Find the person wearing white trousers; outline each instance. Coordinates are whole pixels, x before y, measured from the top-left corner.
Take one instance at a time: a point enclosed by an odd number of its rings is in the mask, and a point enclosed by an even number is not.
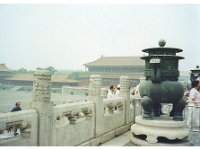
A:
[[[195,127],[199,127],[200,121],[200,117],[199,119],[200,111],[199,113],[200,109],[199,107],[200,105],[200,91],[199,93],[200,85],[200,81],[198,80],[196,80],[192,82],[192,87],[194,87],[190,90],[188,102],[188,110],[187,125],[190,129],[192,125],[193,122],[195,126]]]

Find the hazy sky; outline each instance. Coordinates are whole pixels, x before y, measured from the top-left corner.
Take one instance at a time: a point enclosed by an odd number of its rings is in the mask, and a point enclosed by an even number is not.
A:
[[[5,63],[10,69],[18,69],[23,68],[35,70],[38,67],[45,67],[52,66],[59,70],[65,70],[69,69],[76,70],[84,70],[83,64],[98,59],[101,55],[108,56],[143,56],[141,50],[150,47],[155,47],[160,39],[165,39],[167,42],[166,47],[176,47],[184,50],[176,55],[184,56],[185,60],[180,60],[179,70],[189,70],[194,68],[197,64],[200,65],[200,5],[198,4],[146,4],[139,5],[135,4],[54,4],[36,4],[32,5],[14,4],[0,4],[0,63]]]

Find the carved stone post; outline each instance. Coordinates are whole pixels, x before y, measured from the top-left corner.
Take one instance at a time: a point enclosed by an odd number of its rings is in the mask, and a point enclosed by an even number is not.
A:
[[[120,94],[118,94],[122,97],[124,97],[125,101],[125,124],[131,123],[130,122],[130,88],[129,90],[130,85],[130,81],[128,76],[121,76],[120,79]]]
[[[90,78],[89,93],[89,100],[92,101],[96,100],[97,97],[100,97],[101,86],[102,84],[102,80],[100,75],[91,75]]]
[[[53,127],[53,102],[50,101],[51,95],[50,91],[51,83],[51,75],[49,71],[45,70],[39,70],[34,73],[33,88],[33,99],[32,108],[36,109],[38,114],[38,136],[39,134],[38,141],[38,145],[41,146],[48,146],[52,145]]]
[[[106,99],[108,94],[108,90],[105,88],[101,88],[101,95],[102,99]]]
[[[108,90],[105,88],[101,88],[101,98],[103,110],[102,115],[103,117],[104,114],[108,114],[108,107],[105,107],[103,104],[103,99],[106,99],[108,94]]]
[[[94,134],[95,132],[95,137],[99,135],[101,133],[102,119],[104,111],[103,102],[103,98],[101,98],[101,90],[102,80],[100,75],[91,75],[90,78],[89,95],[89,99],[90,101],[94,101],[95,109],[95,127]]]

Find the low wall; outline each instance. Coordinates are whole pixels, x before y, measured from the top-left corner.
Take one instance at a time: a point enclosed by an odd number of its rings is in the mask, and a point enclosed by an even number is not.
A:
[[[134,120],[136,116],[141,115],[142,115],[142,110],[141,101],[141,97],[130,95],[130,102],[131,100],[130,107],[131,108],[130,115],[131,119],[135,121],[136,120]]]
[[[54,116],[53,141],[53,145],[60,146],[65,146],[78,145],[91,139],[94,138],[95,113],[94,110],[94,103],[92,102],[83,102],[81,103],[75,103],[62,105],[58,105],[54,107]]]
[[[102,116],[102,118],[100,118],[100,122],[101,124],[99,126],[99,132],[97,132],[97,136],[101,135],[107,132],[111,131],[120,127],[124,125],[125,125],[125,105],[124,98],[120,97],[122,98],[118,97],[120,98],[109,99],[105,99],[103,100],[104,112]]]
[[[36,111],[34,110],[28,110],[24,111],[21,111],[13,113],[12,112],[0,114],[0,129],[1,131],[5,131],[6,128],[13,128],[14,126],[21,129],[21,135],[19,136],[14,136],[12,135],[4,137],[3,134],[0,134],[0,145],[3,146],[25,146],[23,145],[29,146],[33,146],[38,145],[38,116]]]
[[[31,146],[31,145],[38,146],[73,146],[82,145],[91,146],[99,145],[129,130],[132,123],[134,123],[135,115],[140,113],[141,107],[139,104],[140,99],[135,97],[130,97],[129,85],[130,83],[128,77],[121,77],[120,82],[121,88],[120,93],[120,97],[110,99],[106,99],[107,95],[107,89],[103,89],[101,77],[97,75],[91,76],[89,92],[89,96],[87,97],[87,101],[74,103],[70,103],[53,106],[53,104],[50,100],[51,96],[50,85],[51,76],[50,73],[39,71],[34,74],[33,89],[33,102],[30,110],[11,113],[0,114],[0,128],[2,131],[6,128],[17,125],[20,128],[22,132],[20,136],[6,138],[2,138],[0,133],[0,145],[5,145],[9,146],[13,145],[18,146],[18,145]]]

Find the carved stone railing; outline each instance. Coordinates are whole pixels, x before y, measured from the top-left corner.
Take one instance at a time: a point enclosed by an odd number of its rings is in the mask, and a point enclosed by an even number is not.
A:
[[[93,102],[79,102],[77,103],[63,104],[55,106],[54,107],[54,117],[56,125],[56,127],[69,125],[73,125],[79,122],[86,120],[91,120],[93,116],[94,119],[94,113]]]
[[[65,104],[54,106],[54,122],[53,141],[54,141],[53,145],[61,146],[68,145],[68,146],[73,145],[78,145],[89,140],[90,139],[94,138],[94,129],[95,121],[94,123],[95,118],[94,109],[94,103],[92,102],[81,102],[77,103]]]
[[[119,96],[123,97],[125,102],[125,124],[127,124],[131,123],[130,116],[130,106],[129,108],[130,102],[130,80],[128,76],[121,76],[120,79],[120,91]]]
[[[130,113],[134,114],[134,118],[139,115],[142,115],[142,109],[141,102],[141,98],[133,95],[131,95],[130,98],[130,108],[133,109],[134,109],[134,111]]]
[[[124,109],[125,111],[125,106],[123,97],[118,97],[110,99],[105,99],[103,100],[104,110],[104,116],[106,116],[114,114],[122,113],[123,111]]]
[[[90,79],[89,94],[86,101],[76,103],[70,103],[53,106],[53,102],[51,100],[51,94],[50,90],[51,86],[51,74],[45,70],[39,70],[34,73],[33,88],[33,101],[31,105],[31,110],[12,113],[0,114],[0,129],[2,132],[7,128],[15,126],[21,129],[21,135],[13,138],[14,140],[0,138],[0,145],[22,145],[27,146],[31,145],[48,146],[64,146],[87,145],[98,145],[123,133],[124,133],[130,129],[130,125],[134,122],[135,113],[137,109],[137,99],[130,98],[130,90],[129,92],[130,81],[127,76],[120,77],[120,82],[121,88],[119,97],[111,99],[106,99],[107,95],[108,89],[102,88],[102,80],[100,75],[91,75]]]
[[[116,97],[118,98],[108,99],[104,99],[102,100],[102,104],[100,103],[102,107],[101,110],[98,107],[99,111],[99,115],[96,116],[99,117],[95,119],[98,120],[98,125],[96,125],[96,136],[99,136],[118,128],[119,128],[125,125],[125,102],[123,97]]]
[[[200,107],[199,105],[195,106],[189,106],[187,105],[184,110],[184,116],[185,116],[184,118],[186,122],[187,126],[191,131],[196,132],[200,132]]]
[[[38,144],[38,116],[35,110],[28,110],[24,111],[14,112],[0,114],[0,145],[9,146],[21,146],[25,145],[32,146],[37,146]],[[13,129],[16,128],[20,130],[20,134],[19,132],[18,135],[14,136],[14,132],[10,132],[9,130]]]

